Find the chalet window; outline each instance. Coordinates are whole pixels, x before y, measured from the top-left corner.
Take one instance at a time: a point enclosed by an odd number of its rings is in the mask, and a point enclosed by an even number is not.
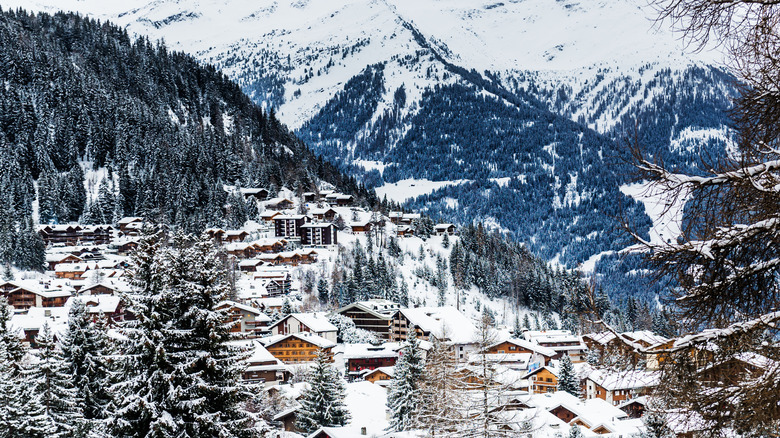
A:
[[[511,351],[515,351],[516,349],[516,347],[514,346],[510,346],[509,349]]]

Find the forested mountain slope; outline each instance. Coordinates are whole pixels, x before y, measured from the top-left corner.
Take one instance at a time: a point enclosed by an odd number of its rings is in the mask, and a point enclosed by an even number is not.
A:
[[[356,196],[361,202],[374,203],[376,197],[315,155],[270,113],[255,105],[236,84],[212,67],[200,65],[192,56],[168,50],[164,45],[141,38],[134,40],[122,28],[73,14],[35,15],[20,11],[7,11],[0,13],[0,143],[0,180],[3,256],[6,261],[26,246],[22,237],[32,226],[32,213],[36,206],[42,221],[56,223],[76,220],[88,213],[94,221],[112,222],[116,217],[135,215],[197,231],[207,226],[229,224],[239,209],[228,206],[238,200],[230,199],[222,186],[229,185],[299,188],[312,191],[321,180]],[[95,198],[86,194],[83,171],[105,168],[109,174]]]

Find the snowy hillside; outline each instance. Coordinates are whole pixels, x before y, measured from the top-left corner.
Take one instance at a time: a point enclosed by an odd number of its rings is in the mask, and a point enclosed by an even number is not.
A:
[[[666,23],[655,23],[653,10],[642,0],[505,0],[390,1],[222,0],[104,2],[97,0],[5,0],[2,5],[45,10],[70,9],[115,22],[135,34],[164,39],[168,47],[185,51],[221,69],[256,102],[270,108],[315,151],[387,198],[407,202],[411,208],[458,223],[485,222],[527,244],[534,253],[568,267],[575,267],[597,254],[618,251],[631,244],[614,218],[627,217],[640,228],[652,225],[643,204],[618,188],[630,183],[625,138],[635,136],[651,155],[685,169],[703,148],[716,157],[731,145],[726,115],[733,92],[731,75],[716,67],[722,56],[716,51],[688,52]]]

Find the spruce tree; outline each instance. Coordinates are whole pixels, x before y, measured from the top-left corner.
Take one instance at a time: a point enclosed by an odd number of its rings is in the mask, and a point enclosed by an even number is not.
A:
[[[25,353],[25,349],[20,340],[19,336],[19,332],[10,326],[11,310],[5,297],[0,295],[0,342],[3,346],[3,355],[7,357],[11,368],[18,371],[18,365]]]
[[[318,297],[321,304],[325,304],[329,302],[329,296],[328,285],[327,280],[323,277],[321,277],[318,282],[317,287]]]
[[[350,414],[344,404],[345,392],[344,384],[341,377],[331,363],[328,354],[321,349],[317,351],[315,362],[307,381],[310,387],[302,393],[300,401],[302,407],[297,411],[296,427],[304,433],[309,434],[321,427],[343,426],[351,419]]]
[[[571,438],[584,438],[584,436],[581,430],[578,425],[575,425],[571,426],[570,431],[568,437]]]
[[[63,334],[61,342],[63,355],[69,364],[69,369],[76,391],[76,399],[85,419],[90,420],[101,420],[106,418],[108,414],[107,410],[111,401],[109,390],[110,380],[110,370],[105,358],[109,349],[105,328],[99,323],[105,320],[102,316],[97,323],[93,322],[83,302],[79,299],[75,299],[69,312],[68,330]]]
[[[572,363],[570,357],[567,355],[563,355],[559,360],[559,368],[557,390],[560,391],[566,392],[576,397],[580,397],[581,388]]]
[[[44,323],[36,339],[37,348],[35,354],[37,360],[31,367],[27,376],[34,387],[34,391],[44,408],[45,415],[52,424],[55,430],[52,436],[57,437],[63,437],[70,436],[74,430],[78,429],[82,419],[82,415],[77,398],[77,392],[73,384],[73,377],[69,372],[70,364],[66,361],[60,348],[55,341],[48,323]]]
[[[213,310],[215,305],[226,298],[229,292],[227,277],[218,252],[209,239],[196,240],[189,236],[178,234],[169,243],[161,236],[144,236],[127,272],[134,292],[127,295],[128,310],[137,318],[121,328],[126,340],[118,357],[122,374],[113,388],[117,407],[114,418],[110,420],[112,433],[125,437],[171,437],[188,436],[239,437],[256,435],[249,418],[240,405],[252,395],[238,383],[245,352],[229,344],[233,338],[226,323],[228,314]]]
[[[419,389],[424,372],[424,364],[420,347],[414,328],[412,327],[409,333],[409,337],[402,348],[400,356],[395,366],[395,374],[388,393],[387,404],[390,411],[390,429],[396,431],[403,431],[416,427],[421,406],[421,395]]]

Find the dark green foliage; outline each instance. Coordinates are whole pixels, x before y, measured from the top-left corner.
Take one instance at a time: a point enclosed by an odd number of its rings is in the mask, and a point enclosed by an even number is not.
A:
[[[84,214],[89,222],[111,222],[121,215],[138,215],[157,222],[179,225],[187,230],[198,231],[210,225],[236,225],[251,214],[238,204],[240,212],[226,207],[227,196],[222,185],[294,187],[298,183],[308,188],[318,180],[329,181],[340,191],[354,195],[359,203],[377,204],[377,197],[311,152],[273,116],[252,103],[239,88],[213,67],[202,65],[189,55],[169,51],[164,45],[141,38],[133,41],[123,28],[73,14],[29,14],[21,10],[0,12],[0,80],[5,84],[0,91],[0,176],[0,209],[12,211],[11,224],[0,224],[0,233],[11,234],[31,211],[33,178],[40,180],[41,222],[68,222]],[[116,188],[111,180],[101,187],[97,199],[86,200],[79,162],[96,167],[108,167],[118,180]],[[10,260],[9,250],[2,246],[2,260]]]
[[[344,426],[352,417],[344,404],[345,392],[344,382],[336,369],[330,362],[329,355],[322,350],[318,350],[316,360],[307,381],[311,387],[302,393],[300,400],[301,406],[296,415],[296,427],[307,435],[321,427]]]

